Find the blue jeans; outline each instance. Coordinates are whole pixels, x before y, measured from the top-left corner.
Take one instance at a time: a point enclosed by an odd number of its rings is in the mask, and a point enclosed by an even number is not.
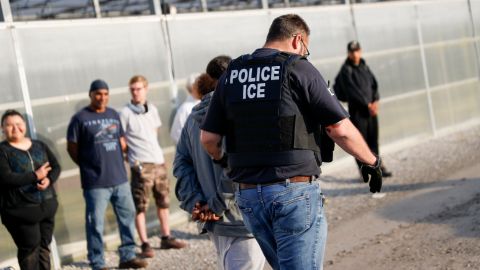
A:
[[[297,270],[323,269],[323,261],[327,232],[327,223],[324,214],[322,199],[319,182],[315,181],[308,183],[290,183],[287,179],[284,183],[265,186],[258,185],[257,188],[243,189],[236,192],[236,199],[248,230],[252,232],[259,244],[268,262],[275,270],[280,269]]]
[[[109,202],[111,203],[117,220],[120,234],[121,244],[118,249],[121,263],[132,259],[136,257],[134,237],[135,229],[134,221],[135,219],[135,210],[130,187],[127,181],[122,184],[107,188],[84,189],[83,193],[86,204],[86,230],[88,257],[92,269],[99,269],[105,266],[103,244],[103,233],[104,227],[105,211]]]

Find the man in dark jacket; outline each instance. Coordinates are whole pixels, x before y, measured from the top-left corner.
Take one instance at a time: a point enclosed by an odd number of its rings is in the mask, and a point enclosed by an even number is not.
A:
[[[372,152],[379,155],[379,150],[378,139],[379,129],[377,116],[379,100],[378,85],[374,75],[362,57],[362,51],[358,41],[350,41],[347,46],[348,56],[335,80],[334,90],[339,100],[347,102],[351,120],[363,136]],[[382,173],[384,177],[388,177],[393,174],[382,166]],[[360,168],[361,164],[357,159],[357,164]]]
[[[200,143],[200,126],[204,118],[218,79],[226,69],[231,58],[224,56],[213,58],[207,67],[207,74],[200,75],[196,81],[201,98],[201,102],[193,108],[182,130],[175,157],[173,174],[177,179],[175,192],[182,209],[192,214],[192,219],[198,221],[200,234],[207,232],[216,248],[219,270],[261,270],[264,266],[265,260],[259,245],[245,226],[239,209],[234,199],[234,191],[233,182],[228,179],[220,165],[213,162]]]

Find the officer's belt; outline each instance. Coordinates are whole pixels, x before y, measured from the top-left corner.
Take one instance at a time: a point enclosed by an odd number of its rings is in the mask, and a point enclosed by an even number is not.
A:
[[[234,168],[239,167],[256,167],[283,166],[303,163],[311,160],[315,160],[314,152],[311,150],[305,150],[295,150],[279,152],[271,152],[249,153],[228,153],[228,157],[229,165]]]
[[[287,179],[284,179],[266,183],[253,184],[247,183],[239,183],[239,189],[248,189],[255,188],[259,185],[262,186],[266,186],[285,183],[288,181],[290,183],[294,183],[311,182],[313,178],[312,176],[295,176]]]

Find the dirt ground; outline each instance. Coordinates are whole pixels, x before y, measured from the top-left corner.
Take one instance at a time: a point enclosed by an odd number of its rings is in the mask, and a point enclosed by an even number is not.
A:
[[[327,215],[329,219],[329,231],[324,269],[329,270],[370,269],[480,269],[480,173],[479,134],[478,129],[446,137],[385,156],[395,174],[393,178],[386,178],[384,184],[385,196],[381,198],[373,198],[359,182],[355,168],[344,173],[344,177],[337,177],[326,176],[324,191],[331,199],[327,207]]]
[[[335,228],[330,227],[325,269],[480,269],[480,180],[477,175],[480,170],[480,164],[477,164],[468,171],[475,174],[469,174],[466,178],[440,181],[420,192],[414,192],[403,198],[389,200],[388,196],[382,197],[383,202],[371,209],[365,210],[361,214],[350,216]]]

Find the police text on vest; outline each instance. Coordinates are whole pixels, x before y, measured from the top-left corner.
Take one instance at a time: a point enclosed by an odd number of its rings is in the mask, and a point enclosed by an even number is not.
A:
[[[266,82],[272,81],[276,81],[280,80],[280,66],[264,66],[262,67],[246,68],[238,70],[235,69],[231,70],[230,74],[229,83],[232,84],[240,83],[243,87],[242,98],[244,99],[265,98],[265,86]]]

